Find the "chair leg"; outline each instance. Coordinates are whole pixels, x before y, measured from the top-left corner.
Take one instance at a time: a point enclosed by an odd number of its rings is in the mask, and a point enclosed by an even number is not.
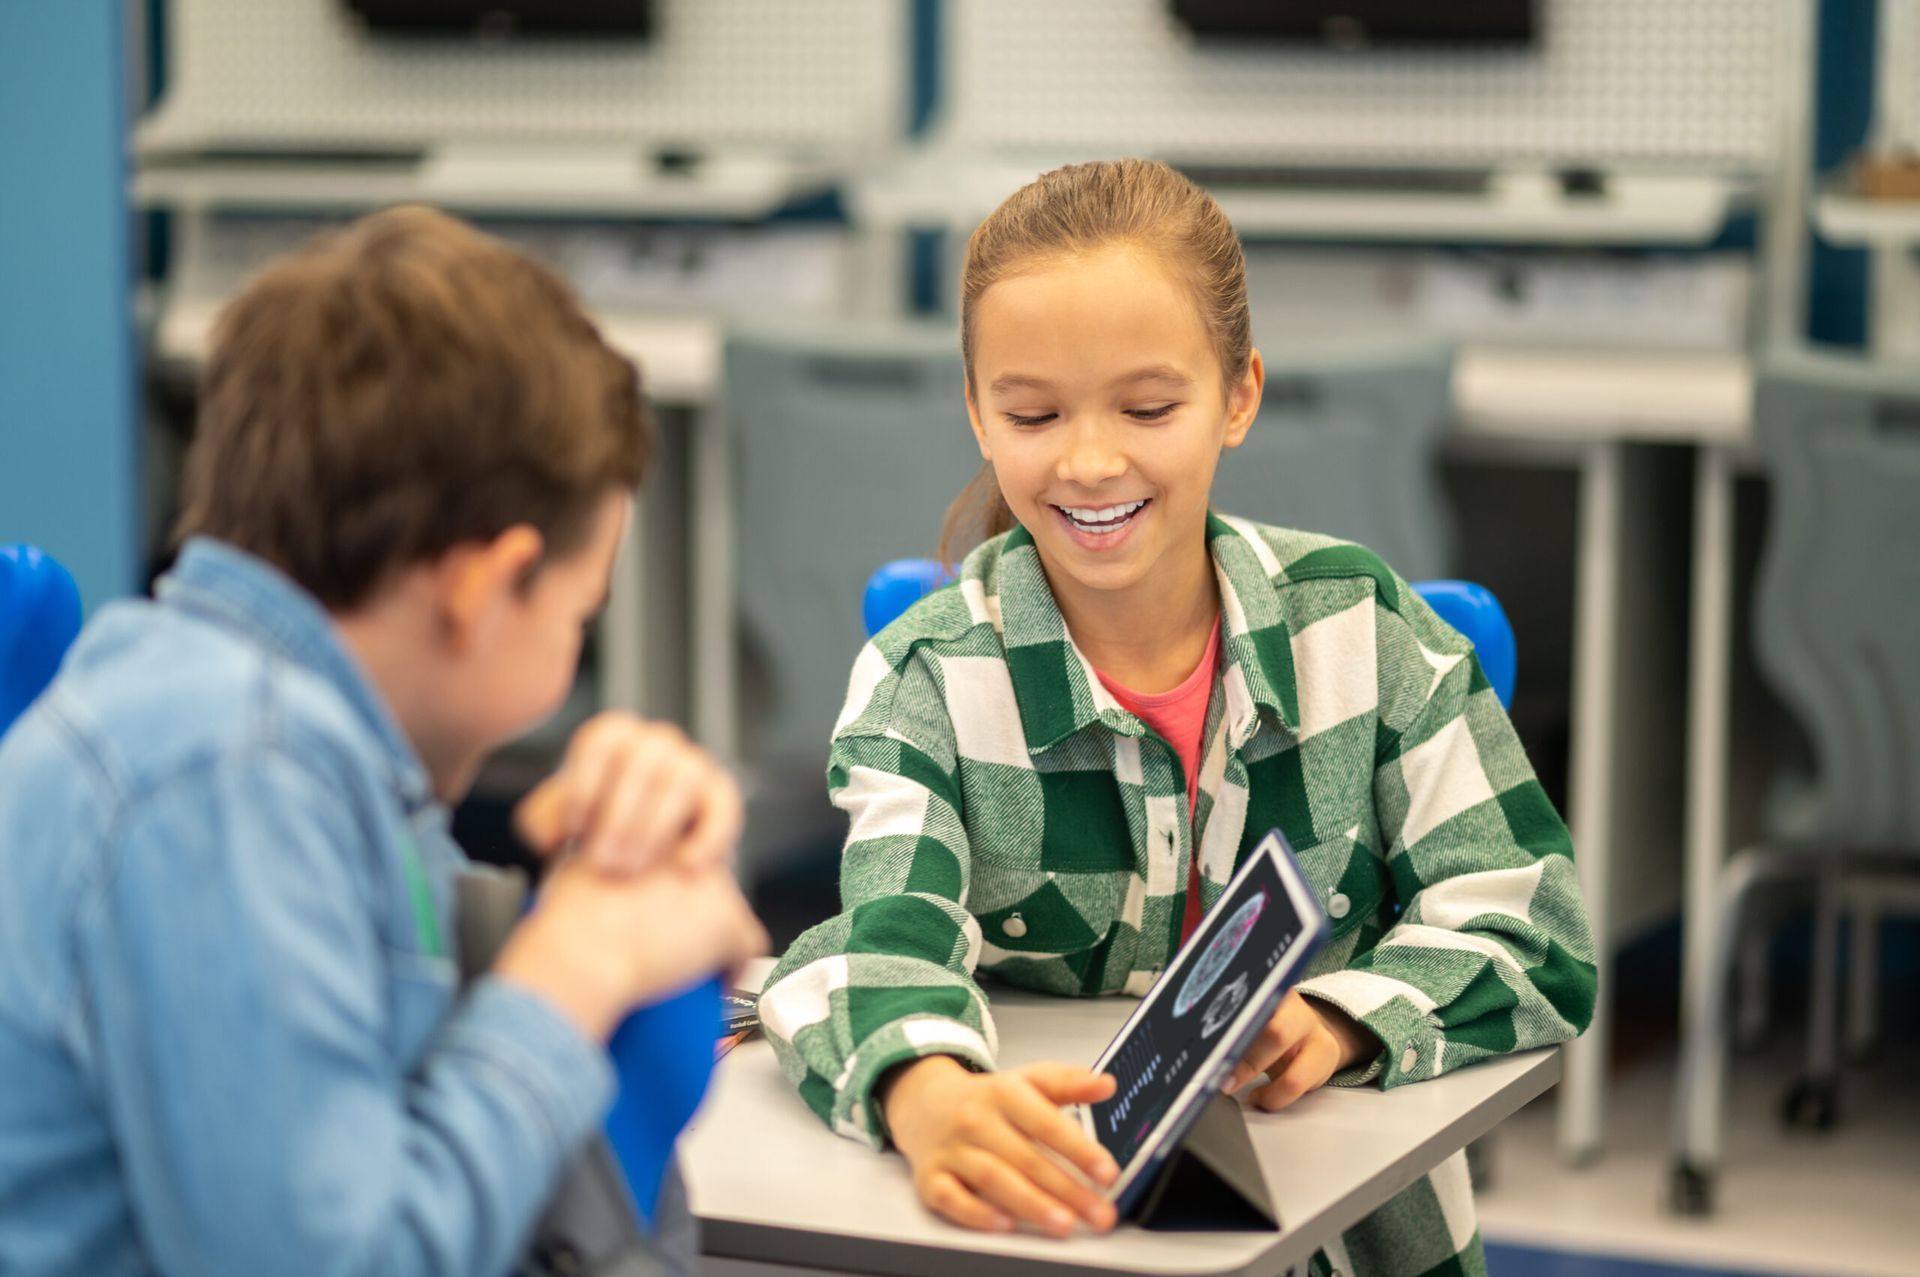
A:
[[[1708,928],[1706,943],[1711,958],[1704,971],[1688,971],[1683,992],[1682,1048],[1674,1114],[1675,1152],[1670,1184],[1670,1206],[1678,1214],[1699,1216],[1712,1213],[1723,1136],[1727,1005],[1738,927],[1755,886],[1802,868],[1807,858],[1803,852],[1772,848],[1744,850],[1729,859],[1719,875],[1710,917],[1686,919],[1685,925]]]
[[[1739,950],[1736,1047],[1744,1052],[1755,1050],[1764,1039],[1770,1022],[1770,927],[1760,924],[1759,919],[1748,919],[1742,929]]]
[[[1881,911],[1875,903],[1859,900],[1854,905],[1851,923],[1851,948],[1847,973],[1846,1057],[1854,1061],[1864,1060],[1872,1054],[1879,1040],[1877,976],[1878,972]]]
[[[1827,1132],[1836,1124],[1837,1116],[1839,1004],[1841,995],[1839,965],[1841,941],[1840,930],[1845,871],[1844,858],[1837,853],[1823,857],[1818,871],[1813,945],[1807,1071],[1789,1090],[1783,1101],[1782,1120],[1789,1126]]]

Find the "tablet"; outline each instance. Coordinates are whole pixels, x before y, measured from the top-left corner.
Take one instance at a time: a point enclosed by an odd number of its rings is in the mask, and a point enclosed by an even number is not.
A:
[[[1177,1147],[1210,1097],[1226,1080],[1329,932],[1326,916],[1283,836],[1276,828],[1260,841],[1168,969],[1162,973],[1095,1064],[1094,1071],[1113,1073],[1118,1084],[1113,1098],[1080,1109],[1081,1120],[1120,1166],[1120,1175],[1106,1193],[1123,1215],[1154,1178],[1154,1172]]]

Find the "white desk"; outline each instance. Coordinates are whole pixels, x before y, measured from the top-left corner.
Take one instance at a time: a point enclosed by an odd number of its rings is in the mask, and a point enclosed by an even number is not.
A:
[[[682,1170],[703,1229],[704,1273],[714,1277],[780,1268],[943,1277],[989,1262],[996,1274],[1082,1273],[1091,1270],[1149,1274],[1275,1274],[1304,1263],[1314,1250],[1546,1089],[1560,1077],[1559,1056],[1551,1050],[1529,1052],[1388,1092],[1321,1090],[1281,1114],[1248,1113],[1249,1129],[1283,1225],[1278,1233],[1151,1232],[1126,1224],[1105,1237],[1083,1231],[1062,1242],[1035,1234],[987,1235],[948,1225],[918,1204],[903,1159],[834,1135],[813,1116],[778,1070],[770,1043],[757,1036],[724,1058],[707,1101],[681,1146]],[[992,1003],[1007,1067],[1044,1059],[1093,1061],[1135,1004],[1132,998],[1066,999],[994,989]]]

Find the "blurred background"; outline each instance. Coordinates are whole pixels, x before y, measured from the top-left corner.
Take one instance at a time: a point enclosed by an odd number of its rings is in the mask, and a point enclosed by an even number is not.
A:
[[[1243,234],[1268,397],[1251,441],[1223,465],[1215,498],[1228,512],[1362,539],[1409,577],[1478,580],[1503,602],[1519,643],[1513,718],[1572,829],[1602,953],[1602,1013],[1568,1056],[1566,1081],[1478,1150],[1483,1225],[1495,1274],[1920,1272],[1920,856],[1920,18],[1919,0],[0,0],[0,541],[37,544],[73,569],[87,607],[144,590],[169,561],[175,487],[211,320],[250,269],[326,226],[393,202],[425,201],[465,215],[562,269],[644,375],[663,444],[575,693],[560,718],[500,754],[455,824],[475,857],[519,860],[505,816],[582,718],[609,704],[679,721],[738,770],[751,798],[740,869],[780,944],[834,910],[840,820],[824,799],[825,747],[863,630],[863,587],[884,561],[932,554],[943,509],[978,465],[962,409],[954,304],[959,256],[971,227],[1012,189],[1059,162],[1137,154],[1169,160],[1214,193]]]

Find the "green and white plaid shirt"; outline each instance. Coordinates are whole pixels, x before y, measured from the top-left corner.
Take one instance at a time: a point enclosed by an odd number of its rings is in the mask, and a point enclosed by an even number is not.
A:
[[[1211,516],[1207,533],[1222,600],[1223,648],[1205,729],[1197,811],[1189,824],[1183,771],[1175,750],[1115,701],[1069,636],[1028,533],[1020,527],[969,554],[958,582],[923,599],[860,651],[833,743],[828,786],[852,820],[841,873],[844,912],[801,935],[770,977],[759,1011],[784,1069],[812,1109],[841,1134],[885,1144],[874,1084],[894,1064],[935,1052],[994,1068],[996,1031],[974,972],[1059,995],[1143,994],[1177,951],[1191,857],[1199,856],[1204,904],[1215,902],[1244,854],[1273,826],[1284,831],[1331,917],[1334,935],[1299,988],[1357,1018],[1385,1044],[1379,1056],[1333,1079],[1336,1085],[1416,1082],[1497,1054],[1567,1040],[1587,1025],[1595,994],[1594,956],[1566,833],[1469,646],[1369,550],[1330,538]],[[1457,1156],[1333,1243],[1317,1265],[1360,1275],[1483,1271],[1464,1157]]]

